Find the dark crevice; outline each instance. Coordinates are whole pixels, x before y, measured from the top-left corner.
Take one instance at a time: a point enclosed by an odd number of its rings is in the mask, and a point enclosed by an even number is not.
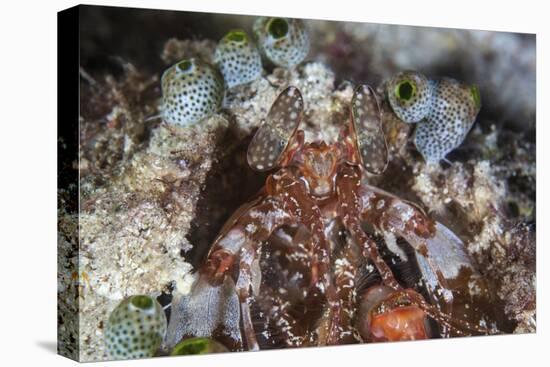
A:
[[[252,199],[261,188],[265,181],[267,175],[253,171],[248,165],[246,159],[247,148],[251,137],[243,140],[235,146],[235,142],[239,140],[228,130],[227,134],[223,137],[217,147],[216,157],[218,157],[209,173],[196,206],[196,213],[187,238],[194,247],[184,255],[187,261],[191,263],[196,270],[202,263],[218,233],[227,219],[244,203]]]

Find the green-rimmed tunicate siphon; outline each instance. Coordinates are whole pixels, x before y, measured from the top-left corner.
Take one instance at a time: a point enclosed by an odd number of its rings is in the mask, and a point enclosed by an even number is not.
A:
[[[220,107],[223,100],[224,92],[224,83],[223,78],[219,71],[211,65],[199,59],[193,58],[183,60],[172,66],[164,72],[161,81],[163,99],[162,110],[162,117],[165,122],[174,124],[187,125],[195,123],[209,116],[217,111]]]
[[[277,66],[285,68],[291,68],[303,61],[309,52],[310,42],[304,22],[298,19],[260,17],[254,22],[253,30],[262,54],[271,62]]]
[[[105,341],[107,350],[110,356],[114,359],[129,359],[150,357],[154,356],[161,345],[166,333],[167,325],[167,320],[162,306],[152,297],[145,295],[135,295],[127,298],[120,303],[111,313],[105,327]]]
[[[173,349],[171,353],[172,356],[185,355],[193,355],[202,354],[217,353],[228,352],[227,348],[218,342],[210,338],[198,337],[193,338],[185,339],[177,344]]]
[[[404,122],[409,123],[415,123],[419,122],[427,116],[431,108],[433,93],[433,83],[420,73],[412,71],[404,71],[393,76],[386,85],[386,89],[387,97],[394,113]]]
[[[215,51],[214,60],[221,72],[228,88],[251,82],[259,78],[262,72],[261,54],[245,32],[241,30],[233,30],[224,36],[219,42]]]
[[[443,159],[450,152],[456,148],[462,143],[473,124],[481,106],[481,99],[478,87],[465,84],[450,78],[443,78],[435,83],[434,94],[431,109],[426,119],[418,124],[415,133],[414,142],[417,148],[427,162],[437,162]]]

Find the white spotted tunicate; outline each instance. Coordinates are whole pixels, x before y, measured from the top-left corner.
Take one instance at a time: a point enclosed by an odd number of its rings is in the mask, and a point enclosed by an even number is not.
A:
[[[251,82],[257,79],[261,76],[262,70],[261,55],[257,48],[249,38],[246,33],[240,30],[235,30],[230,32],[221,39],[216,48],[215,53],[214,60],[221,72],[228,88]]]
[[[163,120],[168,123],[186,125],[195,123],[209,116],[217,111],[220,107],[223,99],[224,91],[224,83],[223,78],[219,71],[211,65],[198,59],[193,58],[182,60],[165,71],[161,79],[163,102],[161,107]]]
[[[255,22],[253,27],[255,36],[262,53],[269,61],[278,66],[285,68],[291,68],[303,61],[309,52],[310,42],[305,26],[302,20],[297,19],[260,17]]]
[[[434,83],[418,72],[410,71],[405,71],[397,74],[390,79],[386,86],[386,91],[388,99],[392,109],[399,119],[407,123],[417,123],[427,116],[431,108],[433,96],[433,91]]]
[[[152,297],[145,295],[136,295],[125,299],[112,311],[106,324],[105,331],[105,341],[107,350],[110,356],[115,359],[130,359],[152,357],[160,347],[166,333],[167,327],[167,322],[166,317],[161,305]]]
[[[476,86],[470,86],[450,78],[443,78],[435,84],[433,100],[430,111],[426,119],[417,125],[414,141],[417,148],[427,162],[437,162],[443,159],[450,152],[461,144],[471,128],[480,109],[481,103],[479,91]]]

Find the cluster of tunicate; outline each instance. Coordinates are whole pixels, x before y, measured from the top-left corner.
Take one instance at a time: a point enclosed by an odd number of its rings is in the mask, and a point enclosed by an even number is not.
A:
[[[407,71],[399,73],[390,79],[386,86],[387,98],[395,114],[403,121],[407,123],[417,123],[414,139],[415,146],[428,163],[438,162],[462,143],[471,128],[480,109],[481,103],[479,91],[475,85],[469,85],[450,78],[443,78],[439,80],[430,80],[418,72]]]
[[[162,117],[165,122],[185,126],[196,123],[210,116],[218,111],[222,105],[225,89],[249,83],[261,77],[262,71],[262,57],[272,64],[285,68],[292,68],[303,61],[309,51],[309,38],[303,22],[296,19],[260,17],[254,24],[254,34],[256,42],[252,41],[244,30],[233,30],[228,33],[219,41],[214,54],[214,66],[197,58],[184,59],[167,69],[161,79],[161,87],[163,96],[162,111]]]

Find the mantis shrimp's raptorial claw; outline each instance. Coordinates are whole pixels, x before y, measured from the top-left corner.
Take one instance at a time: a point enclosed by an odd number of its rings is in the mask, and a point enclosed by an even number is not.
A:
[[[245,327],[245,337],[249,348],[254,346],[255,338],[248,322],[250,318],[249,302],[251,294],[257,294],[261,278],[255,257],[255,252],[261,242],[266,240],[275,229],[289,221],[289,216],[282,210],[278,200],[260,200],[257,205],[245,206],[237,216],[232,216],[210,250],[206,261],[199,270],[198,278],[189,295],[184,295],[175,300],[172,309],[172,315],[168,328],[167,345],[172,346],[178,343],[182,338],[190,336],[212,336],[220,333],[222,338],[227,340],[230,348],[242,348],[242,340],[240,330],[240,321],[242,317],[247,323]],[[239,270],[239,275],[235,280],[234,271]]]

